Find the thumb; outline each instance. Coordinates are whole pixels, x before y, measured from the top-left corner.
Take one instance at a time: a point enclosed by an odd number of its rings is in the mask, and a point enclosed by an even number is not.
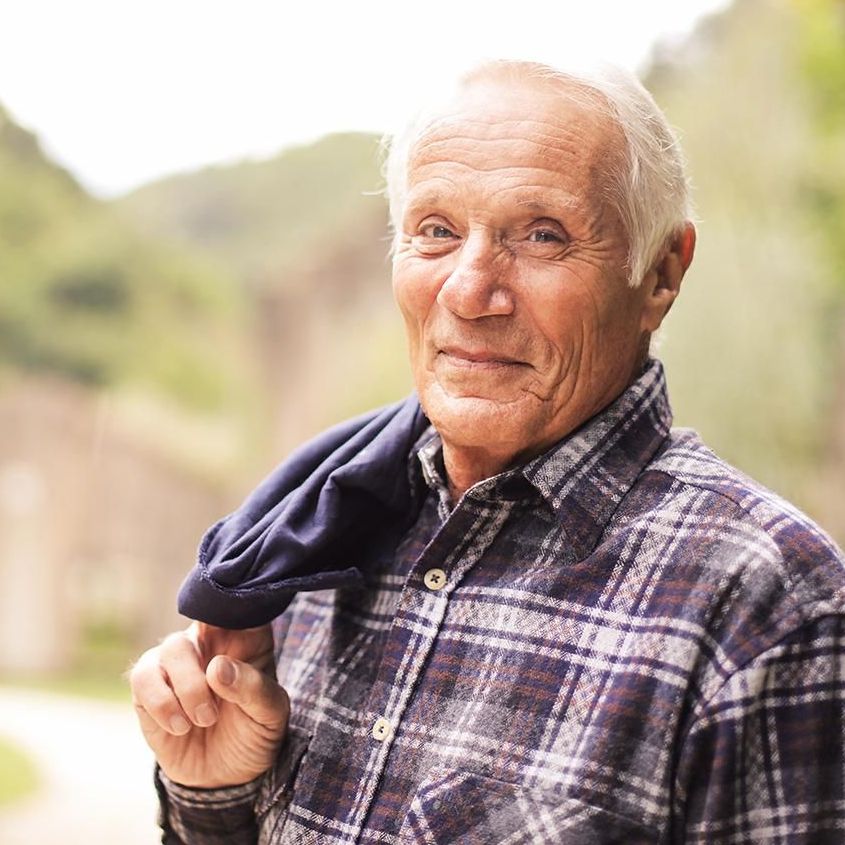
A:
[[[250,664],[219,654],[209,662],[206,672],[206,678],[212,691],[223,700],[236,705],[252,720],[273,731],[282,730],[287,724],[290,708],[288,695],[273,676],[264,673]]]

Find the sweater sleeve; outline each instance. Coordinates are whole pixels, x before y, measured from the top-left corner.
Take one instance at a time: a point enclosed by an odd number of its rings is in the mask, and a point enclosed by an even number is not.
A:
[[[831,845],[845,841],[845,619],[836,614],[811,620],[731,674],[699,713],[684,743],[678,765],[673,815],[673,843],[717,845],[723,843],[777,842],[781,845]]]

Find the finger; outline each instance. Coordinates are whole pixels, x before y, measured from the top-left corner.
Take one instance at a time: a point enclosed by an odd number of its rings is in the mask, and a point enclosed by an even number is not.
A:
[[[255,722],[273,731],[280,731],[287,725],[290,707],[287,693],[277,682],[275,678],[258,670],[253,665],[222,656],[217,656],[209,664],[206,674],[210,687],[222,699],[237,705],[248,716]]]
[[[172,735],[183,735],[190,730],[191,725],[174,692],[168,684],[159,664],[159,654],[157,648],[144,653],[130,673],[130,681],[133,703],[139,715],[143,712],[162,730]],[[142,728],[146,725],[151,728],[148,722],[143,721]]]
[[[269,668],[273,661],[273,640],[270,624],[254,628],[235,630],[224,629],[196,621],[189,628],[186,633],[196,645],[198,653],[209,662],[215,655],[223,654],[241,661],[249,662],[262,669]]]
[[[167,637],[159,647],[161,668],[180,705],[192,723],[200,727],[207,727],[217,722],[218,710],[214,696],[208,684],[201,662],[201,658],[193,641],[185,633],[177,633]]]
[[[146,710],[141,704],[135,704],[134,707],[142,733],[150,745],[154,747],[156,738],[162,735],[168,735]]]

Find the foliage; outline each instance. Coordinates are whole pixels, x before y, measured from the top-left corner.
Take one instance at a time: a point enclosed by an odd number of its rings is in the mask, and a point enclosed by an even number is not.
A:
[[[0,809],[10,804],[17,802],[31,794],[37,789],[39,782],[37,770],[29,757],[14,744],[0,736]]]
[[[131,697],[127,681],[121,673],[108,673],[91,668],[87,670],[64,671],[58,674],[32,675],[10,675],[0,676],[0,686],[19,689],[29,689],[61,695],[120,703],[128,703]]]
[[[116,702],[127,702],[130,698],[128,683],[124,676],[133,659],[140,649],[123,622],[113,621],[109,622],[88,620],[83,622],[81,634],[68,667],[58,672],[34,674],[30,673],[8,673],[0,676],[0,686],[31,689],[58,694]]]
[[[810,84],[810,94],[815,103],[821,125],[829,132],[837,133],[845,129],[845,4],[840,0],[793,0],[799,23],[800,44],[805,74]]]
[[[397,318],[389,305],[385,208],[380,198],[367,195],[380,187],[377,139],[366,135],[335,135],[262,161],[247,161],[167,178],[108,205],[94,202],[62,171],[46,161],[34,138],[0,116],[0,295],[0,361],[12,366],[55,371],[92,385],[134,383],[184,398],[199,408],[241,401],[253,384],[252,359],[263,364],[264,417],[293,418],[291,439],[369,405],[390,400],[409,386]],[[736,0],[732,7],[704,22],[686,43],[657,53],[647,83],[678,127],[691,164],[699,222],[699,251],[660,351],[669,372],[677,423],[694,425],[718,452],[815,513],[818,468],[828,459],[833,386],[845,380],[833,351],[841,335],[845,280],[845,14],[841,0]]]
[[[293,148],[271,159],[208,168],[198,172],[175,176],[142,188],[122,200],[117,206],[146,232],[205,250],[246,285],[296,287],[302,278],[302,270],[343,245],[356,242],[361,217],[376,216],[384,227],[385,211],[380,199],[364,197],[377,191],[381,183],[377,140],[372,135],[349,133],[328,136],[310,145]]]
[[[178,175],[139,189],[116,203],[116,208],[147,235],[201,252],[238,279],[252,314],[251,332],[259,360],[266,366],[266,394],[280,405],[275,412],[283,452],[327,425],[408,392],[407,368],[400,351],[405,347],[390,295],[386,204],[380,194],[379,140],[373,135],[350,133],[327,136],[311,145],[289,149],[266,161],[249,161]],[[399,342],[388,350],[382,341],[387,335]],[[297,411],[291,416],[291,394]]]
[[[230,280],[202,259],[139,237],[106,206],[90,198],[67,174],[47,160],[34,137],[17,125],[0,109],[0,287],[0,365],[31,371],[50,372],[95,387],[135,382],[198,407],[213,407],[221,402],[236,374],[227,370],[223,354],[213,366],[206,357],[209,341],[237,356],[239,303]]]
[[[695,425],[719,453],[816,513],[817,471],[825,459],[832,404],[830,386],[842,378],[831,352],[838,336],[845,244],[839,209],[845,194],[839,123],[818,115],[839,110],[843,94],[841,32],[830,24],[843,5],[833,0],[738,0],[731,8],[703,22],[688,42],[657,54],[647,83],[679,128],[690,160],[699,217],[699,250],[679,304],[669,321],[661,355],[667,363],[678,425]],[[307,269],[345,238],[351,253],[383,248],[361,225],[367,206],[360,193],[378,184],[374,137],[335,136],[264,162],[250,162],[178,177],[140,190],[121,203],[122,210],[159,236],[175,231],[182,242],[204,248],[238,274],[249,291],[262,286],[289,288],[312,281]],[[331,337],[318,370],[323,388],[335,395],[332,415],[360,409],[357,403],[385,401],[408,384],[392,324],[396,316],[380,306],[351,319],[348,308],[325,309]],[[348,260],[328,264],[325,276],[343,280]],[[369,286],[385,285],[386,267]],[[378,378],[360,378],[352,364]]]
[[[798,10],[798,34],[803,73],[808,83],[807,89],[811,115],[816,127],[815,144],[806,184],[806,202],[810,212],[825,237],[834,264],[835,272],[843,297],[845,297],[845,4],[840,0],[796,0],[795,5]]]
[[[698,215],[699,243],[695,261],[676,309],[670,318],[662,354],[669,370],[677,422],[696,426],[719,453],[813,512],[819,513],[817,475],[825,453],[834,386],[841,377],[832,354],[838,327],[835,318],[842,294],[837,269],[825,256],[828,246],[808,201],[808,184],[815,184],[815,173],[842,170],[838,160],[823,153],[803,71],[795,9],[774,0],[739,0],[725,13],[704,23],[690,42],[655,64],[649,85],[678,127],[690,162]],[[826,181],[838,197],[845,197],[845,186]]]

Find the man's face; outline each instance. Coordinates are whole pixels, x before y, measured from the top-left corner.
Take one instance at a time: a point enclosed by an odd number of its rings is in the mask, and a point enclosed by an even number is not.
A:
[[[624,143],[620,129],[587,107],[568,102],[548,83],[513,85],[486,81],[473,83],[410,152],[405,206],[393,267],[393,291],[405,320],[413,373],[423,408],[447,444],[525,459],[540,453],[613,400],[635,377],[646,337],[642,324],[644,290],[629,287],[626,280],[627,241],[619,219],[607,201],[610,168],[621,163]]]

